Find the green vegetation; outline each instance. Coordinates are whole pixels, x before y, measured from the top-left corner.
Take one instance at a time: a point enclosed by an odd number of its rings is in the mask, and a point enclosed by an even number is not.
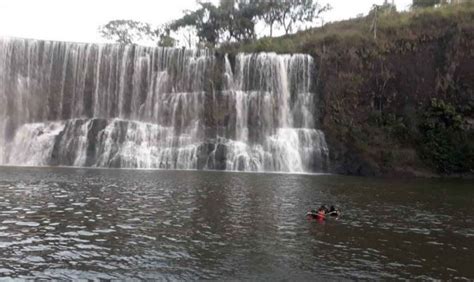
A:
[[[177,40],[171,37],[170,30],[177,36],[181,35],[185,37],[189,47],[196,47],[192,46],[190,37],[196,36],[199,42],[198,47],[213,48],[221,44],[231,42],[245,42],[254,41],[258,36],[255,30],[256,24],[260,22],[268,26],[270,30],[270,36],[272,36],[274,26],[283,29],[287,35],[291,33],[299,26],[303,24],[312,24],[323,13],[330,9],[330,5],[320,5],[317,0],[275,1],[230,0],[221,0],[217,6],[207,1],[198,1],[198,9],[191,11],[186,11],[182,17],[164,25],[163,27],[153,28],[148,24],[129,20],[113,20],[99,29],[100,33],[104,38],[124,44],[132,44],[144,39],[150,39],[158,42],[158,46],[167,46],[172,43],[176,44]]]
[[[228,41],[232,40],[245,41],[256,38],[255,29],[255,22],[259,16],[259,11],[254,3],[238,2],[231,0],[221,0],[219,7],[209,2],[199,2],[199,9],[188,12],[181,18],[172,22],[170,27],[177,32],[181,28],[191,27],[196,29],[200,43],[206,46],[213,47],[222,40]]]
[[[162,28],[154,28],[149,24],[131,20],[114,20],[99,28],[99,31],[102,37],[116,42],[122,44],[133,44],[136,42],[144,40],[156,41],[158,46],[165,47],[175,47],[176,41],[170,34],[170,29],[166,26]]]
[[[371,13],[366,17],[349,20],[328,24],[321,28],[316,28],[290,35],[274,38],[266,37],[251,43],[239,44],[228,44],[224,46],[230,51],[235,50],[247,52],[260,51],[283,53],[308,52],[314,53],[314,49],[323,46],[339,46],[353,49],[368,45],[377,44],[379,48],[391,51],[391,47],[403,40],[412,40],[416,39],[425,40],[431,39],[422,36],[435,36],[450,27],[457,27],[470,26],[473,21],[474,1],[469,1],[461,5],[448,5],[438,8],[417,9],[409,12],[400,12],[392,11],[388,13],[379,13],[377,23],[378,35],[375,41],[371,30],[375,15]],[[404,48],[416,48],[408,45]]]
[[[99,28],[101,36],[108,40],[112,40],[118,43],[125,44],[131,44],[138,41],[146,39],[149,40],[157,40],[160,35],[160,29],[155,29],[149,24],[131,20],[114,20]]]
[[[423,159],[436,168],[439,173],[462,173],[474,168],[474,135],[468,126],[465,115],[472,115],[474,110],[474,105],[468,105],[463,107],[463,113],[459,112],[452,104],[433,98],[431,104],[426,110],[423,115],[423,119],[420,125],[421,141],[419,145],[419,150]]]

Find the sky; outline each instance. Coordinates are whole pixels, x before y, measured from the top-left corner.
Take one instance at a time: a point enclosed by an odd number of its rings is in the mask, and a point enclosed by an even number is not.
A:
[[[98,27],[114,19],[130,19],[159,25],[180,17],[185,10],[193,9],[196,5],[196,0],[73,0],[0,0],[0,36],[83,42],[107,42],[98,34]],[[384,0],[323,0],[328,2],[333,6],[332,10],[324,15],[324,21],[327,22],[356,17],[359,14],[367,14],[373,4],[381,4]],[[409,7],[411,0],[394,0],[398,10],[405,10]],[[265,33],[265,30],[257,30],[261,33]]]

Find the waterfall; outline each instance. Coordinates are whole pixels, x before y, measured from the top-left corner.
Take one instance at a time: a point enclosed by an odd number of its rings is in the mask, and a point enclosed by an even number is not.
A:
[[[314,82],[316,66],[309,55],[278,55],[273,53],[239,54],[234,57],[216,55],[206,50],[192,50],[109,44],[87,44],[8,38],[0,40],[0,165],[55,165],[101,167],[181,169],[209,169],[251,171],[316,172],[326,170],[328,160],[328,151],[323,132],[317,129],[318,105]]]

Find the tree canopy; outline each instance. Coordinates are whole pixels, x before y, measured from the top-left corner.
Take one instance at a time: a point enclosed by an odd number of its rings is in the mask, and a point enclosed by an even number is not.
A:
[[[131,20],[114,20],[109,22],[105,25],[100,27],[99,31],[102,36],[107,39],[112,40],[118,43],[127,44],[132,44],[138,41],[143,40],[150,40],[154,41],[159,39],[160,33],[160,29],[154,29],[150,24]]]
[[[172,22],[170,26],[175,31],[185,27],[194,27],[197,31],[197,35],[200,41],[211,45],[215,45],[222,41],[235,41],[248,40],[256,38],[255,27],[255,23],[259,18],[260,12],[256,3],[236,0],[221,0],[218,7],[209,2],[198,2],[199,8],[194,11],[187,11],[183,17]]]
[[[297,24],[312,23],[315,19],[319,18],[321,13],[325,12],[331,9],[331,5],[320,5],[318,1],[308,0],[299,0],[295,1],[274,1],[273,4],[270,4],[271,7],[268,13],[272,14],[276,15],[276,21],[279,26],[283,28],[286,34],[293,32]],[[264,15],[268,12],[264,9]],[[263,5],[268,7],[268,5],[263,4]]]
[[[266,1],[252,0],[221,0],[217,5],[210,2],[198,1],[198,9],[191,11],[186,11],[182,17],[171,22],[164,28],[153,28],[148,24],[130,20],[114,20],[101,27],[99,31],[104,38],[125,44],[132,44],[142,40],[149,40],[156,41],[159,46],[174,46],[177,40],[172,37],[172,33],[176,34],[185,31],[193,30],[202,45],[213,46],[226,42],[245,41],[257,39],[256,23],[262,23],[270,29],[270,36],[273,36],[274,28],[279,28],[287,34],[293,32],[303,24],[312,24],[324,12],[330,9],[330,5],[322,5],[316,0],[270,0]],[[186,41],[191,42],[188,35]]]
[[[270,28],[270,36],[273,36],[273,30],[275,26],[283,29],[286,35],[294,31],[298,24],[313,23],[322,13],[331,9],[330,5],[322,5],[316,0],[273,1],[239,0],[221,0],[218,6],[208,2],[198,2],[199,8],[194,11],[189,11],[181,18],[174,21],[171,25],[172,29],[177,30],[182,27],[191,26],[196,28],[200,41],[213,45],[215,45],[222,41],[243,41],[255,39],[257,36],[255,29],[255,23],[261,21]]]

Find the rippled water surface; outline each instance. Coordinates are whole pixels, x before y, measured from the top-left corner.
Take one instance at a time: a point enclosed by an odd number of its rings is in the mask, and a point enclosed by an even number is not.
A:
[[[449,279],[460,278],[474,279],[474,189],[472,181],[412,180],[408,181],[380,180],[332,176],[224,173],[219,172],[98,170],[55,168],[14,168],[2,167],[0,173],[0,277],[29,278],[152,278],[179,279],[312,279],[316,277],[335,278],[425,278]],[[323,222],[309,221],[304,216],[307,210],[322,203],[335,204],[343,210],[342,219]]]

